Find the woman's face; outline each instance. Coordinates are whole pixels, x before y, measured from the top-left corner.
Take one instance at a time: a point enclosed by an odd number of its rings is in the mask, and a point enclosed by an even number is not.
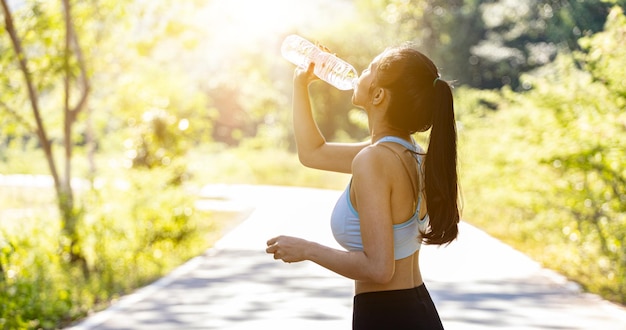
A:
[[[368,104],[370,104],[372,96],[372,90],[377,71],[378,63],[380,59],[382,54],[377,56],[361,74],[358,79],[352,98],[352,103],[356,106],[366,108]]]

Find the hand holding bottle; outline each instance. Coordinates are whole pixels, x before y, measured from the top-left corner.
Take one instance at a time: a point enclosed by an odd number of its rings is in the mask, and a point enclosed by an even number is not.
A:
[[[294,70],[294,85],[301,84],[307,86],[312,82],[321,79],[314,73],[314,69],[315,63],[310,63],[308,68],[303,68],[299,66]]]
[[[315,74],[315,62],[310,62],[308,68],[303,67],[301,66],[297,66],[294,72],[294,84],[302,83],[307,86],[314,81],[321,79]],[[326,53],[331,53],[330,49],[323,45],[317,43],[314,45]],[[332,54],[335,55],[337,54]]]

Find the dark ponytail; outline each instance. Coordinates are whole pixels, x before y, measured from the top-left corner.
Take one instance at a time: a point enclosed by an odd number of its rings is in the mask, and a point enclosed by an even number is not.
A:
[[[432,115],[432,126],[430,134],[430,139],[424,165],[425,177],[425,189],[428,212],[430,220],[430,229],[421,236],[425,244],[447,244],[454,240],[458,233],[458,224],[460,219],[458,203],[457,151],[457,139],[452,92],[448,83],[440,79],[436,78],[433,83],[435,98],[435,105]]]
[[[378,85],[389,90],[391,97],[387,112],[389,122],[393,127],[411,134],[431,129],[430,140],[424,164],[425,177],[423,186],[425,190],[430,226],[422,235],[423,242],[427,244],[448,244],[457,237],[460,217],[458,203],[457,153],[455,119],[451,87],[447,82],[438,78],[438,70],[432,61],[422,53],[408,46],[402,46],[387,50],[378,65],[376,81]]]

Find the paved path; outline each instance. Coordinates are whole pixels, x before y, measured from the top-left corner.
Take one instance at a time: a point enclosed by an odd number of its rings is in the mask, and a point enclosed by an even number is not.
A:
[[[249,216],[204,255],[194,258],[168,276],[155,283],[121,299],[108,309],[93,315],[74,327],[72,330],[149,329],[351,329],[352,282],[309,262],[290,264],[275,261],[264,253],[265,240],[279,234],[295,235],[337,247],[329,230],[328,220],[333,205],[340,192],[302,188],[236,185],[207,187],[204,195],[222,198],[219,207],[234,207],[251,212]],[[461,223],[459,239],[446,248],[425,246],[421,255],[421,263],[426,283],[437,306],[446,329],[626,329],[626,309],[604,301],[594,295],[580,293],[578,287],[553,272],[544,269],[528,258],[466,223]]]

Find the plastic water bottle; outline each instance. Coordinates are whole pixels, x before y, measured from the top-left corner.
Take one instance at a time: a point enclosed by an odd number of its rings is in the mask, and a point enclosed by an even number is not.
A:
[[[283,41],[281,49],[282,56],[289,61],[303,69],[307,69],[311,62],[315,62],[314,71],[315,75],[337,88],[341,90],[349,90],[354,89],[358,78],[358,74],[354,67],[348,63],[332,54],[324,51],[309,41],[297,35],[290,35]]]

